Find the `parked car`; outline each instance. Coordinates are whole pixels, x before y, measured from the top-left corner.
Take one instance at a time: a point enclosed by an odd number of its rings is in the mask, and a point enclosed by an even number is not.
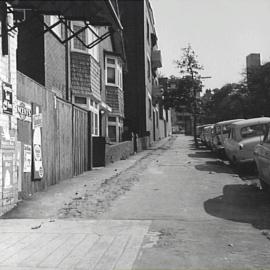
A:
[[[267,128],[266,133],[262,142],[255,147],[254,152],[254,156],[258,172],[261,185],[262,189],[265,190],[270,190],[270,125],[267,125]]]
[[[204,127],[209,126],[207,125],[200,125],[196,127],[196,134],[198,138],[201,138],[201,136],[203,132]]]
[[[202,133],[201,131],[200,138],[202,143],[207,146],[207,141],[209,130],[208,128],[214,124],[208,124],[206,125],[202,128]]]
[[[237,165],[244,162],[249,162],[254,161],[254,156],[253,154],[255,146],[262,141],[266,131],[267,126],[270,122],[270,118],[266,117],[259,118],[255,118],[239,121],[231,124],[229,135],[227,139],[225,139],[224,144],[225,151],[228,158],[234,165]]]
[[[214,125],[211,125],[204,128],[205,133],[204,131],[205,135],[204,135],[205,137],[205,143],[208,148],[212,148],[213,136],[213,131]]]
[[[243,119],[234,119],[230,120],[224,121],[219,122],[214,125],[213,136],[213,151],[218,153],[219,154],[225,154],[224,146],[224,142],[226,138],[228,138],[229,133],[231,124],[238,121],[245,120]]]

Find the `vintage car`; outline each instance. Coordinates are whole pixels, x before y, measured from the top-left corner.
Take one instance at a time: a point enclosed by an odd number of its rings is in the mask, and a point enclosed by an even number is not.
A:
[[[229,133],[230,129],[230,125],[235,122],[240,121],[245,119],[233,119],[231,120],[223,121],[219,122],[214,125],[213,136],[213,151],[218,153],[219,154],[225,154],[224,146],[224,142],[226,138],[228,138]]]
[[[208,126],[203,129],[204,131],[205,144],[208,148],[212,148],[213,136],[213,131],[214,125],[210,125]]]
[[[198,138],[202,139],[202,134],[205,127],[209,126],[209,124],[203,124],[205,125],[200,125],[196,127],[196,134]]]
[[[226,154],[231,163],[235,165],[239,165],[241,163],[254,161],[254,156],[253,154],[255,146],[263,140],[267,127],[270,122],[270,118],[266,117],[261,117],[259,118],[255,118],[239,121],[231,124],[228,138],[224,142],[224,146]]]
[[[254,152],[254,156],[258,172],[261,185],[262,189],[265,190],[269,191],[270,189],[270,125],[268,125],[267,128],[266,133],[262,142],[255,147]]]

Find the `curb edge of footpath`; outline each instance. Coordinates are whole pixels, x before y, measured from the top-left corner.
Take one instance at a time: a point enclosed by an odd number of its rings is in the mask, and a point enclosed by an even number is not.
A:
[[[62,181],[54,185],[49,186],[44,190],[40,192],[35,193],[28,199],[23,200],[19,201],[15,207],[8,212],[2,216],[0,218],[1,219],[18,218],[15,216],[21,216],[20,211],[24,212],[25,207],[33,208],[35,206],[33,204],[42,202],[43,200],[48,201],[52,200],[56,198],[58,193],[62,191],[62,196],[58,198],[58,204],[64,204],[68,201],[74,197],[74,193],[80,193],[85,189],[85,185],[91,182],[90,184],[93,185],[92,190],[94,192],[101,186],[104,181],[113,179],[119,176],[128,170],[135,166],[142,160],[148,156],[154,151],[163,146],[171,140],[173,137],[172,135],[152,143],[149,148],[138,153],[133,154],[124,160],[119,160],[109,164],[104,167],[98,167],[79,175]]]

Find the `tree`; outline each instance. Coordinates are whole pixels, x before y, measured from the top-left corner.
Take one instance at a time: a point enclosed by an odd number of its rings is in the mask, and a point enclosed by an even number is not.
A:
[[[250,106],[249,103],[249,99],[246,86],[240,83],[232,83],[230,84],[225,84],[222,88],[213,90],[210,98],[207,99],[203,104],[203,121],[206,123],[213,123],[226,120],[241,118],[245,118],[249,116],[249,112],[248,111]]]
[[[203,69],[203,68],[199,63],[196,55],[190,44],[189,43],[187,47],[182,49],[183,53],[180,59],[175,61],[176,65],[183,77],[190,80],[190,85],[188,85],[188,90],[191,95],[191,102],[190,106],[192,110],[194,121],[193,126],[194,140],[196,148],[198,145],[198,143],[196,131],[197,120],[198,108],[198,98],[197,94],[201,89],[201,81],[199,71]]]

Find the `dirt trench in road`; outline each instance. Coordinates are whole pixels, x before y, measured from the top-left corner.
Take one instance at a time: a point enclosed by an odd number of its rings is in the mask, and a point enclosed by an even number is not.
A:
[[[99,188],[95,192],[87,190],[83,193],[75,193],[73,198],[70,202],[66,202],[63,208],[59,209],[57,218],[76,218],[95,219],[101,214],[107,211],[111,205],[115,200],[129,191],[136,182],[140,181],[140,176],[149,165],[156,160],[156,156],[162,155],[163,152],[169,149],[173,144],[176,138],[175,136],[172,136],[166,143],[156,148],[151,149],[144,157],[140,159],[132,166],[126,170],[120,173],[117,173],[116,176],[103,180]]]

